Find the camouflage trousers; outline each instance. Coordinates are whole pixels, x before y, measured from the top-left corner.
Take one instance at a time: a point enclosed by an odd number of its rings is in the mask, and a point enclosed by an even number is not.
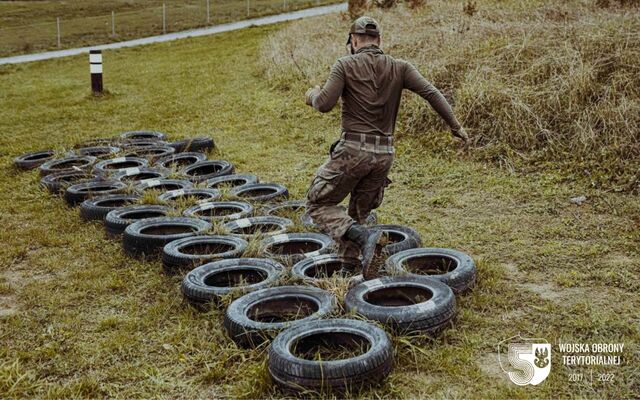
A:
[[[347,257],[358,257],[360,251],[352,242],[342,239],[345,233],[353,223],[364,224],[371,211],[381,205],[385,189],[391,181],[387,178],[395,157],[393,147],[387,146],[378,147],[372,146],[364,146],[357,142],[347,140],[343,138],[333,146],[328,159],[318,170],[314,179],[307,193],[307,212],[314,222],[322,231],[330,236],[339,245],[338,254]],[[350,194],[348,210],[338,205]]]

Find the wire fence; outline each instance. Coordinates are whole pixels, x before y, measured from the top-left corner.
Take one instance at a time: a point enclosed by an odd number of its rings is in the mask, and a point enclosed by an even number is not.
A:
[[[51,22],[4,28],[0,28],[0,56],[30,53],[47,50],[86,46],[150,36],[225,23],[250,18],[340,2],[336,0],[200,0],[184,4],[166,3],[161,6],[126,12],[113,11],[109,14],[89,17],[75,18],[53,17]]]

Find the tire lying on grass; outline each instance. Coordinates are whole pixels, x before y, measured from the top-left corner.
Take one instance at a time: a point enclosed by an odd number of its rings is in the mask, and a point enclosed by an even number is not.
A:
[[[272,286],[284,276],[284,266],[272,260],[253,258],[235,258],[212,262],[199,266],[188,273],[183,280],[181,290],[186,300],[192,304],[198,306],[217,301],[224,296],[234,293],[246,293]]]
[[[208,179],[204,182],[205,186],[209,188],[214,188],[218,189],[222,187],[231,187],[231,188],[259,182],[259,180],[257,176],[250,174],[232,174],[228,175],[220,176]]]
[[[349,319],[327,319],[307,322],[285,330],[276,337],[269,348],[268,359],[268,370],[275,382],[286,389],[297,391],[333,391],[342,392],[346,390],[355,391],[380,384],[389,374],[393,368],[394,360],[393,349],[390,339],[383,329],[364,321]]]
[[[111,194],[109,195],[101,196],[83,201],[80,206],[80,217],[85,220],[98,220],[102,221],[110,211],[131,205],[138,201],[139,196],[135,195],[119,194]]]
[[[300,286],[280,286],[251,292],[233,301],[226,310],[224,322],[224,326],[230,338],[240,346],[247,348],[258,346],[274,336],[280,331],[291,326],[295,326],[307,321],[323,318],[336,309],[336,299],[332,294],[319,288]]]
[[[150,147],[163,146],[168,146],[168,143],[160,140],[138,139],[133,140],[124,140],[121,142],[121,146],[124,150],[133,151],[141,149]]]
[[[111,157],[120,152],[122,150],[118,147],[114,146],[107,145],[109,146],[100,146],[84,147],[77,149],[77,154],[84,156],[91,156],[95,157],[99,159],[103,159]]]
[[[114,174],[126,169],[135,168],[141,168],[148,167],[149,161],[143,158],[135,157],[119,157],[115,158],[101,161],[97,163],[94,167],[94,172],[99,174],[104,175]]]
[[[111,180],[99,180],[95,180],[77,183],[66,188],[64,195],[64,198],[67,203],[71,205],[76,205],[83,202],[84,200],[95,197],[110,194],[115,194],[124,192],[128,186],[122,182]]]
[[[361,262],[358,258],[344,257],[333,254],[326,254],[318,256],[306,258],[296,263],[292,268],[291,273],[292,277],[302,280],[309,283],[314,283],[321,280],[337,278],[352,278],[355,282],[359,283],[363,278],[361,274],[362,270]]]
[[[247,241],[238,237],[228,236],[211,235],[209,236],[199,236],[189,237],[172,241],[165,245],[163,249],[162,260],[164,271],[168,274],[173,274],[184,270],[188,270],[192,269],[196,266],[216,260],[240,257],[247,247]]]
[[[153,179],[147,180],[141,182],[135,186],[135,190],[140,193],[142,193],[148,190],[169,191],[184,189],[188,189],[193,188],[193,184],[189,181],[185,180],[167,179]]]
[[[166,140],[166,134],[160,132],[152,131],[141,130],[137,131],[130,131],[124,132],[119,136],[123,140],[145,140],[158,141],[162,141]]]
[[[290,196],[287,188],[279,184],[271,183],[256,183],[254,184],[248,184],[236,187],[231,190],[232,195],[243,200],[257,202],[274,201],[272,200],[286,199]]]
[[[45,151],[32,152],[20,155],[14,159],[14,165],[18,168],[25,170],[35,169],[44,163],[53,159],[56,153],[52,150],[43,150]]]
[[[306,201],[302,200],[289,200],[276,203],[267,203],[262,206],[262,211],[265,215],[289,218],[292,218],[294,214],[299,217],[305,212],[306,208]]]
[[[436,336],[449,326],[456,313],[456,303],[453,291],[446,285],[439,281],[424,277],[399,277],[385,277],[363,282],[350,289],[345,297],[345,307],[348,312],[354,312],[370,320],[376,321],[389,326],[399,333],[422,333],[432,336]]]
[[[252,205],[246,202],[228,201],[217,201],[215,202],[203,202],[184,210],[183,215],[187,217],[191,217],[203,219],[212,222],[221,222],[250,217],[253,213],[254,209]]]
[[[157,255],[161,252],[165,245],[172,241],[189,237],[203,234],[213,226],[206,221],[193,218],[175,217],[156,217],[137,221],[127,226],[123,235],[123,248],[128,255],[149,257]]]
[[[167,169],[155,168],[146,167],[140,168],[135,167],[121,170],[112,175],[112,179],[120,181],[127,183],[138,184],[142,181],[152,179],[164,179],[168,177],[170,173]]]
[[[383,237],[386,241],[387,244],[382,248],[382,253],[388,256],[398,253],[398,252],[412,248],[420,247],[422,242],[420,236],[417,231],[407,226],[387,224],[377,225],[371,226],[371,229],[379,230],[383,230]]]
[[[181,172],[185,175],[193,182],[202,182],[212,178],[226,175],[230,175],[234,173],[234,166],[226,160],[206,160],[204,161],[200,161],[183,168]]]
[[[249,237],[257,235],[264,236],[276,235],[285,233],[294,224],[291,220],[284,218],[268,216],[258,216],[230,221],[224,224],[224,228],[231,234],[243,237]]]
[[[125,157],[136,157],[148,159],[152,162],[161,158],[174,154],[175,149],[167,145],[158,145],[156,146],[148,146],[136,148],[130,148],[125,155]]]
[[[105,217],[104,222],[106,232],[109,237],[114,237],[123,233],[127,226],[140,220],[167,216],[171,210],[170,207],[159,205],[134,205],[110,211]]]
[[[463,293],[474,287],[476,281],[477,273],[476,267],[473,260],[469,255],[452,249],[436,248],[417,248],[403,251],[395,254],[386,260],[385,267],[386,271],[392,275],[419,276],[427,276],[431,278],[436,279],[446,284],[453,289],[454,293]]]
[[[44,162],[39,168],[41,177],[44,176],[55,173],[81,171],[89,171],[97,159],[92,156],[72,156],[58,159],[54,159]]]
[[[213,138],[203,137],[197,137],[195,138],[187,139],[175,141],[170,143],[169,145],[175,148],[177,152],[199,152],[204,153],[212,150],[216,147]]]
[[[197,203],[203,201],[214,201],[220,199],[221,193],[217,189],[195,188],[188,188],[184,189],[173,190],[163,193],[158,196],[158,200],[163,202],[190,201],[193,203]]]
[[[196,152],[187,152],[185,153],[177,153],[158,159],[155,163],[156,166],[161,168],[172,169],[180,170],[197,162],[206,160],[206,155],[202,153]]]
[[[80,182],[94,180],[98,178],[95,174],[83,171],[75,171],[71,172],[64,172],[47,175],[41,179],[41,185],[54,195],[64,191],[67,187]]]
[[[334,243],[330,237],[326,235],[318,233],[292,233],[290,234],[284,234],[268,236],[262,240],[261,247],[266,256],[278,259],[289,260],[296,263],[304,258],[330,253]]]

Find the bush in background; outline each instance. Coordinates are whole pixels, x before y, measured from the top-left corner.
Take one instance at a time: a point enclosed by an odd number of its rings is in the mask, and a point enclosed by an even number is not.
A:
[[[473,137],[474,157],[513,167],[560,168],[571,177],[586,177],[595,187],[639,192],[640,172],[640,17],[640,9],[613,7],[602,9],[592,0],[549,1],[535,0],[528,2],[512,1],[460,2],[433,0],[420,9],[400,6],[389,11],[373,10],[368,12],[380,21],[383,31],[383,47],[387,53],[413,62],[453,103],[460,120]],[[334,16],[299,21],[288,26],[266,42],[262,55],[265,62],[265,74],[277,88],[298,90],[323,81],[336,58],[345,54],[344,42],[350,21]],[[434,139],[445,126],[420,98],[412,95],[404,105],[398,128],[400,134],[422,135],[426,146],[440,141]],[[306,35],[312,28],[317,32],[312,36]]]

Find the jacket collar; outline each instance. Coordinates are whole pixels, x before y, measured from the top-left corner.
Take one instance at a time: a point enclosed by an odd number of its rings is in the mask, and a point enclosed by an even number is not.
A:
[[[355,54],[365,53],[380,54],[384,54],[384,52],[377,45],[373,44],[369,44],[357,50]]]

